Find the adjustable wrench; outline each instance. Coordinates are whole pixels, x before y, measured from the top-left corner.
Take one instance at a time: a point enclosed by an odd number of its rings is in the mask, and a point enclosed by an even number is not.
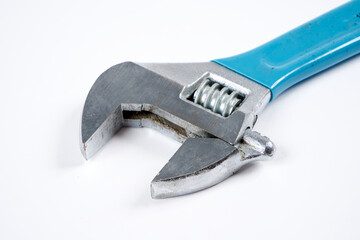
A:
[[[180,141],[182,145],[151,183],[151,194],[153,198],[166,198],[195,192],[212,186],[224,180],[239,170],[244,164],[273,155],[276,146],[267,138],[252,130],[258,116],[267,104],[291,86],[360,52],[360,1],[353,0],[261,46],[243,54],[202,63],[159,64],[155,63],[140,63],[126,62],[113,66],[100,75],[89,92],[83,110],[81,125],[81,150],[85,158],[91,158],[121,127],[151,127]]]

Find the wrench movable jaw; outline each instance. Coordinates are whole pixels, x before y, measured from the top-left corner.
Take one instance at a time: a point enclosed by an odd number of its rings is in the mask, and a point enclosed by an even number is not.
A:
[[[172,197],[183,195],[199,191],[215,185],[223,181],[238,171],[243,166],[248,163],[266,158],[272,156],[275,150],[274,144],[266,137],[260,135],[259,133],[247,130],[244,135],[243,142],[235,146],[216,138],[189,138],[184,143],[154,179],[151,184],[151,197],[158,199]]]
[[[154,179],[151,184],[151,194],[152,198],[164,198],[173,197],[199,191],[212,186],[224,180],[233,174],[241,165],[240,157],[240,153],[237,148],[217,138],[188,138],[185,142]]]
[[[223,147],[218,151],[223,155],[203,155],[209,157],[203,157],[205,165],[196,165],[197,160],[187,153],[189,166],[193,166],[195,174],[191,173],[175,177],[175,182],[172,175],[176,173],[167,171],[177,160],[171,160],[152,183],[153,198],[175,196],[201,190],[222,181],[243,165],[243,161],[235,161],[235,159],[243,159],[238,146],[247,129],[252,128],[256,116],[271,98],[269,90],[215,63],[173,64],[139,64],[127,62],[112,67],[100,75],[88,94],[84,107],[81,124],[81,149],[85,158],[90,158],[122,127],[150,127],[160,131],[186,144],[179,151],[189,146],[187,142],[195,142],[194,148],[201,142],[207,142],[209,146],[201,145],[204,150],[210,150],[215,142]],[[210,79],[218,85],[224,84],[223,93],[233,97],[230,88],[244,90],[243,101],[239,107],[226,116],[211,111],[204,106],[198,104],[191,99],[201,82]],[[172,189],[172,195],[161,192],[169,190],[168,183],[182,185],[181,190]],[[199,183],[191,186],[178,183],[186,181],[190,183],[196,174]],[[199,176],[212,176],[212,181],[200,181]],[[228,171],[221,171],[215,174],[220,168],[225,169],[228,165]],[[163,179],[165,172],[171,179]],[[232,152],[227,152],[230,148]]]

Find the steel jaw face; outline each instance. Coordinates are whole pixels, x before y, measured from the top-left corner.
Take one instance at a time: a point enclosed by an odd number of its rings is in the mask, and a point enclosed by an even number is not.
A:
[[[154,179],[151,184],[151,197],[156,198],[167,198],[192,193],[212,186],[224,180],[239,170],[244,164],[267,157],[272,155],[275,149],[274,144],[267,138],[252,130],[258,115],[270,100],[271,96],[270,90],[236,73],[213,62],[176,64],[149,64],[126,62],[112,67],[100,75],[88,94],[84,107],[81,124],[81,150],[85,158],[90,158],[122,127],[148,127],[153,128],[183,143],[179,149]]]

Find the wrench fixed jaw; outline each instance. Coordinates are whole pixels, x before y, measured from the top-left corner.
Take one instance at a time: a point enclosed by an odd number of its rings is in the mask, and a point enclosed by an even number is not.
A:
[[[168,172],[167,178],[162,178],[169,169],[167,165],[154,180],[152,184],[152,194],[154,198],[160,198],[180,195],[200,190],[213,185],[223,180],[238,170],[239,166],[244,165],[242,159],[246,159],[237,145],[241,142],[247,129],[251,129],[256,119],[257,115],[269,101],[271,95],[269,90],[215,63],[163,64],[141,64],[126,62],[114,66],[102,73],[91,89],[86,100],[83,111],[81,125],[81,150],[85,158],[91,158],[121,127],[150,127],[160,131],[184,143],[179,151],[193,147],[204,151],[212,149],[211,143],[208,145],[200,144],[200,140],[207,142],[217,142],[223,155],[207,155],[200,165],[196,165],[196,159],[186,150],[181,156],[187,156],[187,162],[180,164],[182,158],[176,157],[168,163],[170,167],[175,162],[179,161],[178,166],[184,165],[188,172]],[[225,117],[193,102],[190,97],[205,78],[224,86],[232,91],[240,91],[243,101],[232,113]],[[197,144],[186,144],[194,139]],[[182,184],[185,180],[193,184]],[[239,163],[235,164],[234,159],[238,159]],[[228,149],[232,149],[231,153],[226,153]],[[228,170],[217,171],[219,169],[226,169],[226,165]],[[168,188],[170,182],[173,187]],[[202,180],[198,178],[202,176]]]

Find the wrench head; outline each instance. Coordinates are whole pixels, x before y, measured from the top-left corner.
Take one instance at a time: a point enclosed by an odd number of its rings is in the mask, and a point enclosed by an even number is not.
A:
[[[228,171],[218,171],[224,164],[237,158],[242,163],[241,159],[244,155],[238,146],[242,140],[247,129],[251,128],[255,122],[257,115],[271,98],[269,90],[213,62],[180,64],[141,64],[128,62],[113,66],[103,73],[94,84],[89,93],[84,106],[81,123],[81,150],[85,158],[90,158],[122,127],[150,127],[160,131],[181,142],[185,142],[179,150],[154,180],[151,188],[153,197],[160,198],[175,196],[197,191],[213,185],[223,180],[236,171],[241,164],[228,165]],[[241,93],[243,97],[243,103],[229,115],[225,117],[193,101],[194,93],[204,81],[210,79],[220,85]],[[185,182],[184,179],[193,179]]]

